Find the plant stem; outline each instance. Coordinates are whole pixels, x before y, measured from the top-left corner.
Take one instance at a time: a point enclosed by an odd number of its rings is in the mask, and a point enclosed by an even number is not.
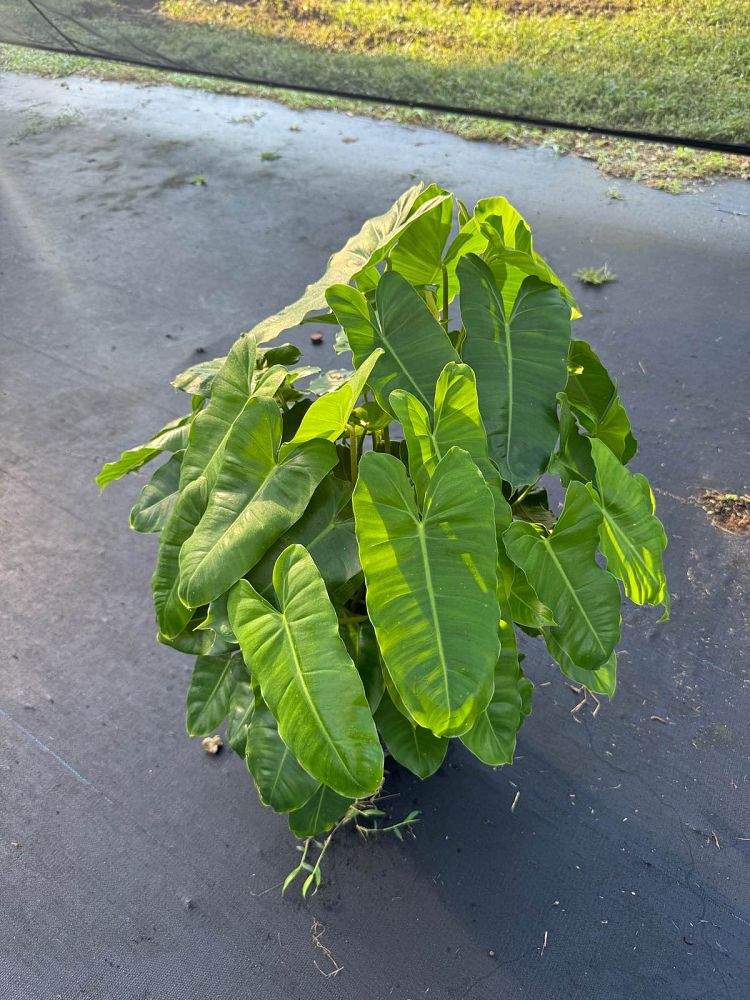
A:
[[[355,624],[369,620],[369,616],[365,614],[360,615],[352,614],[353,615],[339,616],[339,624]]]
[[[350,425],[349,430],[350,467],[350,473],[352,484],[356,486],[358,468],[357,453],[357,448],[356,433],[354,427]]]
[[[524,499],[535,484],[529,484],[524,488],[516,499],[512,503],[512,507],[519,503]]]
[[[441,320],[444,330],[448,333],[449,321],[449,293],[447,268],[445,264],[442,265],[442,313]]]
[[[385,452],[389,454],[390,452],[390,439],[389,426],[391,425],[386,425],[383,429],[382,434],[382,438]]]

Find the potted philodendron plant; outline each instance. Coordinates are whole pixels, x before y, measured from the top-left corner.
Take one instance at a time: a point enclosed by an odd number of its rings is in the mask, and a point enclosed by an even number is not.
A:
[[[579,313],[573,296],[535,249],[527,222],[502,196],[482,199],[470,213],[452,194],[434,185],[409,189],[384,215],[367,221],[301,298],[239,338],[227,355],[189,368],[172,382],[191,401],[186,414],[103,468],[96,481],[102,487],[162,455],[167,459],[144,485],[129,518],[134,530],[160,535],[152,586],[159,641],[197,658],[187,696],[187,734],[207,737],[227,719],[226,739],[245,760],[263,803],[288,816],[290,831],[304,842],[301,862],[290,875],[304,874],[304,892],[320,883],[320,860],[334,831],[346,822],[377,829],[385,749],[395,761],[424,780],[440,767],[452,738],[489,766],[512,763],[517,731],[531,710],[533,684],[521,670],[516,630],[539,637],[563,673],[595,694],[614,695],[622,593],[637,605],[670,605],[661,557],[667,542],[647,479],[627,470],[637,446],[615,383],[590,345],[571,334]],[[336,351],[352,356],[351,370],[325,374],[302,364],[295,345],[268,346],[281,332],[310,320],[336,328]],[[560,514],[553,512],[540,477],[557,476],[565,492]],[[412,814],[384,829],[399,830],[416,819]]]

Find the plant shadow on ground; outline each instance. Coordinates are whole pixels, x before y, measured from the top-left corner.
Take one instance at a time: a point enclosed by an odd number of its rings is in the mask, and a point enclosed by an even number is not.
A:
[[[604,995],[643,982],[645,995],[651,996],[647,969],[658,967],[669,996],[708,995],[715,986],[715,962],[721,958],[728,979],[742,979],[742,927],[726,920],[734,905],[731,895],[717,890],[697,872],[701,855],[713,861],[709,832],[690,829],[675,806],[666,803],[658,781],[645,775],[639,766],[622,767],[606,756],[616,732],[613,709],[578,726],[570,718],[565,704],[555,730],[533,715],[519,739],[519,757],[514,767],[487,773],[460,746],[452,746],[442,770],[423,784],[390,761],[385,793],[399,796],[390,800],[393,820],[415,807],[423,812],[414,843],[407,835],[404,846],[389,837],[362,843],[353,833],[342,837],[330,859],[325,882],[313,905],[320,914],[336,914],[354,878],[371,898],[369,912],[379,913],[377,947],[392,956],[403,950],[403,906],[420,916],[409,947],[417,950],[428,940],[434,956],[435,979],[418,984],[409,980],[409,963],[394,961],[393,978],[408,991],[429,985],[436,996],[494,998],[498,989],[529,981],[529,963],[546,958],[545,978],[556,981],[562,996],[585,986],[590,995]],[[386,898],[394,885],[382,873],[395,867],[400,873],[399,895]],[[655,746],[654,737],[645,734],[643,742]],[[679,921],[664,919],[665,911]]]

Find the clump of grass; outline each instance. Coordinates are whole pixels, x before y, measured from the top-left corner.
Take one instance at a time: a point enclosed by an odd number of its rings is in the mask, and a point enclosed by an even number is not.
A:
[[[207,186],[207,181],[204,175],[196,174],[190,178],[189,184],[196,186]]]
[[[267,162],[271,162],[276,161],[282,158],[281,154],[277,152],[271,151],[265,151],[260,153],[260,157],[261,161]]]
[[[38,112],[33,112],[27,116],[27,123],[18,133],[8,140],[8,145],[16,145],[27,139],[46,133],[62,129],[80,123],[83,117],[80,111],[76,109],[65,109],[55,116],[50,117]]]
[[[617,185],[613,185],[607,189],[606,193],[606,197],[611,200],[615,200],[624,201],[624,197]]]
[[[607,263],[602,266],[597,268],[593,267],[584,267],[574,272],[574,276],[583,283],[595,286],[599,286],[617,280],[617,275],[611,271]]]

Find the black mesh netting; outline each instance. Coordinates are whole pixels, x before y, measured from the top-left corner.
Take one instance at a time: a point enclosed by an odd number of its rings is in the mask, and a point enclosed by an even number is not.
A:
[[[750,153],[750,78],[746,71],[750,42],[750,2],[741,0],[527,0],[190,0],[0,0],[0,41],[258,83],[462,113],[679,142]]]

